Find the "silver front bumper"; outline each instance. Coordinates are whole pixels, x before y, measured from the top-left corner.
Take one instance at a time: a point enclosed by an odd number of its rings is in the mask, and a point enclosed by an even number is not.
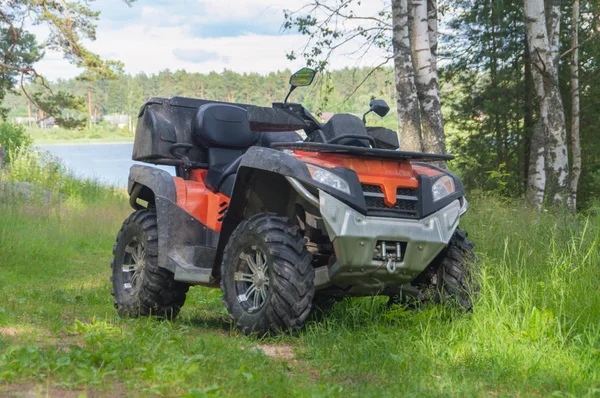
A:
[[[459,223],[461,211],[461,202],[457,200],[435,213],[421,220],[374,217],[366,217],[325,192],[320,190],[319,195],[321,215],[336,254],[336,261],[328,270],[327,280],[341,286],[352,286],[351,290],[356,293],[372,293],[409,282],[422,272],[449,242]],[[387,241],[407,242],[402,261],[394,261],[393,267],[389,266],[388,261],[374,259],[377,241]]]

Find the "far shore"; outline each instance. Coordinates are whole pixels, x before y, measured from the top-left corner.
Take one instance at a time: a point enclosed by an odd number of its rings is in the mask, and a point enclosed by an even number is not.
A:
[[[133,144],[133,140],[125,141],[111,141],[91,140],[87,140],[84,139],[80,140],[34,140],[33,145],[36,146],[66,146],[89,145],[108,145],[129,144]]]

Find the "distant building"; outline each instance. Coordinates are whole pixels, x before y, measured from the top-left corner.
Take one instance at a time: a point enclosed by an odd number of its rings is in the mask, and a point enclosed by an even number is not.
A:
[[[53,128],[57,128],[56,121],[54,117],[48,117],[37,122],[40,128],[44,129]]]
[[[21,125],[31,125],[36,124],[37,120],[35,117],[17,117],[13,119],[15,123]]]
[[[120,115],[116,114],[114,115],[105,115],[103,118],[104,121],[106,121],[112,125],[115,125],[119,127],[119,128],[123,128],[129,125],[129,119],[130,119],[128,115]]]

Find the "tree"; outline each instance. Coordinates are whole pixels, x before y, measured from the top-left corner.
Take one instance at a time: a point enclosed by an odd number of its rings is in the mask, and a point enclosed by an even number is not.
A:
[[[398,124],[402,149],[416,151],[425,150],[438,153],[445,153],[445,139],[437,74],[436,56],[437,44],[437,0],[393,0],[390,5],[376,11],[361,11],[362,2],[358,0],[314,0],[296,12],[286,11],[284,29],[296,29],[300,33],[308,36],[307,44],[300,54],[306,61],[308,66],[313,66],[322,71],[327,67],[330,59],[339,49],[348,48],[349,53],[361,59],[367,56],[372,49],[382,50],[386,55],[357,86],[361,85],[378,69],[394,59],[397,100]],[[287,57],[294,60],[299,55],[292,51]]]
[[[113,78],[122,71],[122,64],[117,61],[105,61],[95,54],[86,49],[81,39],[95,40],[96,30],[95,22],[98,18],[99,12],[92,10],[88,1],[10,0],[0,0],[0,75],[0,101],[9,92],[13,92],[18,85],[31,102],[47,115],[55,117],[57,123],[70,127],[80,125],[82,121],[63,118],[63,112],[67,109],[84,110],[85,101],[66,92],[54,92],[43,77],[36,70],[33,64],[43,57],[45,49],[60,51],[70,62],[83,70],[81,78],[90,81],[109,78]],[[33,25],[43,24],[48,28],[50,33],[45,43],[37,43],[35,36],[24,28],[26,22]],[[29,93],[25,88],[25,82],[36,82],[42,89],[34,93]],[[128,5],[136,0],[124,0]],[[4,110],[3,117],[7,116]]]
[[[578,185],[581,172],[581,157],[580,134],[580,104],[579,81],[579,30],[580,8],[579,0],[573,0],[571,36],[572,57],[570,66],[571,78],[571,147],[573,159],[569,184],[569,195],[568,204],[570,213],[575,213],[577,206],[577,197]]]
[[[545,195],[549,203],[560,206],[566,204],[567,196],[568,172],[568,153],[566,141],[566,126],[563,102],[560,90],[558,66],[559,58],[559,30],[561,17],[560,0],[547,0],[548,4],[547,11],[543,0],[524,0],[525,20],[527,39],[532,58],[534,82],[539,103],[539,115],[541,127],[537,128],[538,134],[543,134],[543,150],[533,146],[534,154],[531,159],[537,166],[534,173],[530,173],[530,182],[529,189],[535,193],[528,196],[536,207],[541,208],[543,200]]]

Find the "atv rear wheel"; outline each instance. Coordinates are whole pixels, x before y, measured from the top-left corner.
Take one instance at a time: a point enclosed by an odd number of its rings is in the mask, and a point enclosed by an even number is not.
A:
[[[156,215],[154,211],[144,209],[135,212],[126,220],[118,234],[116,243],[113,249],[113,259],[111,263],[114,304],[120,316],[129,317],[146,316],[153,315],[158,317],[172,319],[176,317],[184,303],[189,286],[179,282],[174,281],[172,272],[158,266],[158,236]]]
[[[221,273],[221,286],[224,297],[223,302],[237,328],[245,334],[255,333],[259,335],[291,329],[301,328],[310,312],[315,290],[314,283],[314,269],[311,264],[312,256],[305,248],[305,241],[299,232],[299,228],[289,224],[287,219],[273,214],[258,214],[240,223],[231,236],[225,249]]]
[[[468,235],[465,231],[457,230],[446,247],[422,275],[417,280],[417,285],[425,290],[425,296],[434,302],[440,304],[445,303],[458,308],[466,312],[472,311],[474,297],[479,292],[479,287],[475,278],[476,257],[473,251],[474,244],[467,239]]]

